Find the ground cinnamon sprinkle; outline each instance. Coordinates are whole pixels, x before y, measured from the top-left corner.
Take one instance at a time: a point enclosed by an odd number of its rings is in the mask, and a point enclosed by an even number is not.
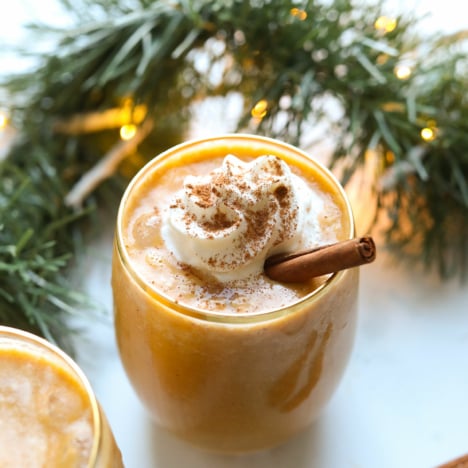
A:
[[[202,208],[206,208],[213,205],[212,189],[210,183],[205,185],[189,186],[185,186],[190,189],[192,194],[197,197],[196,204]]]
[[[206,221],[202,224],[204,229],[208,231],[219,231],[230,227],[235,224],[235,220],[230,219],[226,213],[220,210],[218,210],[211,220]]]
[[[169,205],[169,208],[174,209],[181,206],[181,202],[182,203],[180,199],[175,199],[174,202]]]
[[[189,212],[187,210],[184,214],[183,219],[185,223],[186,228],[189,228],[190,224],[195,221],[195,216]]]
[[[279,159],[276,159],[271,161],[271,165],[273,166],[274,174],[280,176],[278,175],[283,175],[283,172],[281,164]]]
[[[271,212],[268,208],[264,208],[266,209],[256,211],[252,210],[247,211],[246,215],[247,227],[244,237],[246,244],[250,244],[263,238],[265,233],[266,227],[269,222]]]
[[[280,206],[284,205],[286,197],[289,195],[289,191],[287,187],[283,185],[280,185],[275,189],[273,193],[275,197],[280,205]]]

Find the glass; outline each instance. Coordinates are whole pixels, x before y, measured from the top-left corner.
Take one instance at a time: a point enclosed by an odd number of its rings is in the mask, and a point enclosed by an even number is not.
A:
[[[5,466],[18,466],[9,457],[29,453],[31,460],[26,462],[27,466],[70,466],[93,468],[116,468],[123,467],[121,455],[105,416],[85,375],[74,361],[61,350],[47,341],[30,333],[10,327],[0,326],[0,368],[3,378],[0,382],[0,409],[5,429],[18,425],[28,426],[28,430],[21,429],[21,434],[17,437],[7,438],[12,446],[0,448],[0,459],[2,467],[10,459],[11,463]],[[88,437],[88,430],[83,428],[83,412],[90,414],[92,437],[90,446],[82,441]],[[25,415],[25,411],[16,413],[11,409],[21,405],[35,413]],[[21,421],[5,420],[7,414],[13,418],[22,417]],[[47,446],[47,454],[34,452]],[[73,438],[66,434],[70,427],[73,427]],[[28,402],[28,394],[31,394],[31,407]],[[40,461],[41,456],[46,457],[42,465]],[[83,456],[76,455],[81,448]],[[34,444],[34,440],[42,442]],[[14,365],[13,372],[9,372]]]
[[[317,417],[337,386],[348,361],[354,340],[359,270],[353,269],[333,274],[322,284],[296,303],[276,310],[258,313],[223,314],[184,306],[156,290],[134,268],[124,242],[123,223],[128,206],[150,174],[212,155],[247,154],[253,157],[265,154],[275,154],[291,164],[305,167],[322,178],[325,184],[340,200],[345,228],[345,238],[354,238],[354,222],[349,202],[341,186],[328,170],[301,150],[276,140],[250,135],[227,135],[218,137],[186,142],[168,150],[148,163],[130,183],[122,199],[118,215],[114,247],[112,280],[116,335],[120,355],[127,374],[137,394],[158,424],[193,444],[209,450],[230,453],[239,453],[258,450],[277,445],[305,428]]]

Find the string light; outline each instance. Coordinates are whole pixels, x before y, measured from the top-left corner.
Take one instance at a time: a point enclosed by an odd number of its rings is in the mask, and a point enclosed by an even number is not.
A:
[[[395,155],[392,151],[388,150],[385,153],[385,160],[388,165],[392,165],[395,161]]]
[[[433,141],[436,137],[437,129],[434,127],[426,127],[422,129],[420,133],[422,139],[427,142]]]
[[[397,65],[394,70],[394,72],[397,78],[401,80],[405,80],[409,78],[411,76],[412,72],[411,68],[409,66],[405,65]]]
[[[120,129],[120,136],[122,140],[129,140],[131,139],[135,136],[137,129],[136,125],[132,124],[125,124],[127,125],[123,125]]]
[[[7,115],[5,112],[1,111],[0,112],[0,130],[2,130],[6,128],[8,121]]]
[[[266,116],[268,108],[268,104],[267,100],[263,99],[262,99],[255,104],[251,112],[252,117],[256,119],[261,119]]]
[[[307,17],[307,12],[304,10],[297,8],[292,8],[290,11],[291,15],[302,21],[304,21]]]
[[[132,98],[126,98],[123,103],[122,110],[121,108],[122,118],[128,123],[124,123],[120,128],[120,138],[125,141],[131,140],[137,132],[137,124],[142,122],[147,113],[147,109],[145,105],[134,106]]]
[[[137,124],[143,121],[147,113],[147,107],[143,104],[138,105],[134,105],[132,98],[125,98],[122,105],[120,112],[120,117],[123,122],[133,122]]]
[[[375,22],[374,24],[374,28],[379,31],[385,34],[394,31],[397,26],[397,20],[393,18],[390,18],[386,16],[380,16]]]
[[[395,102],[387,102],[380,105],[381,109],[386,112],[404,112],[406,108],[404,104],[403,103]]]
[[[382,53],[383,54],[379,54],[376,59],[376,63],[379,65],[384,65],[388,61],[390,56],[388,54]]]

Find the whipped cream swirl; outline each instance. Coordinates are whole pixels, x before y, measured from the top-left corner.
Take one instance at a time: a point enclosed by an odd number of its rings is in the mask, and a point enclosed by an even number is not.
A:
[[[180,262],[187,264],[203,273],[208,273],[220,281],[230,281],[261,273],[266,256],[282,251],[289,251],[314,246],[320,237],[318,215],[322,208],[323,202],[301,178],[292,173],[287,164],[276,156],[266,155],[245,163],[231,154],[224,158],[222,166],[205,175],[186,177],[182,188],[175,196],[163,219],[162,235],[166,244]]]

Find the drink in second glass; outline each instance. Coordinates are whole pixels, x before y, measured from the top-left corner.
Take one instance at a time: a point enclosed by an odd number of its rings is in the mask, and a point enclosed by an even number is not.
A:
[[[45,340],[27,332],[10,327],[0,326],[0,467],[5,468],[40,468],[44,467],[57,468],[123,468],[121,455],[107,421],[86,377],[76,363],[58,348]]]

